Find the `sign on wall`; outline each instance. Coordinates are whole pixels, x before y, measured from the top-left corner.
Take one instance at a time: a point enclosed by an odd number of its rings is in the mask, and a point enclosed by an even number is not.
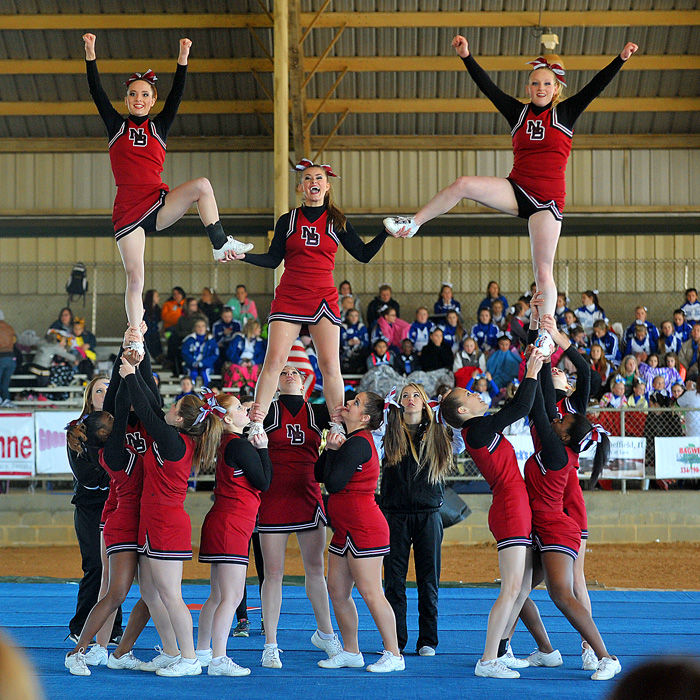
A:
[[[34,473],[35,452],[34,431],[34,417],[32,413],[8,413],[2,412],[0,416],[0,478],[7,479],[24,479],[32,477]]]
[[[685,437],[655,437],[655,471],[657,479],[700,478],[700,436],[689,436]]]
[[[75,409],[71,411],[36,411],[35,416],[36,451],[36,474],[70,474],[71,470],[68,461],[66,445],[66,424],[77,417]]]

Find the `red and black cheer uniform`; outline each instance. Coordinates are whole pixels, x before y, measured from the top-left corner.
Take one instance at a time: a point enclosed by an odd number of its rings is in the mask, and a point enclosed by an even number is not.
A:
[[[158,415],[146,397],[145,386],[140,385],[138,375],[128,375],[126,379],[131,403],[152,442],[143,459],[144,465],[143,488],[140,507],[138,541],[139,553],[151,558],[167,560],[187,560],[192,558],[190,518],[183,508],[196,447],[195,440],[166,423],[161,411]]]
[[[497,542],[498,550],[514,546],[531,546],[532,519],[527,489],[519,468],[514,447],[501,433],[507,426],[528,415],[532,406],[537,386],[537,379],[524,378],[511,401],[495,414],[476,417],[465,421],[462,428],[462,435],[467,451],[491,489],[493,496],[488,518],[489,528]]]
[[[228,434],[223,437],[219,450],[216,471],[215,500],[202,525],[199,561],[209,563],[229,563],[247,566],[249,558],[249,542],[254,529],[260,501],[260,492],[268,489],[272,475],[272,468],[267,449],[258,450],[238,434]]]
[[[340,327],[338,294],[333,277],[336,253],[340,244],[358,261],[368,263],[377,253],[387,237],[386,232],[382,232],[365,245],[347,220],[345,230],[336,230],[328,218],[326,205],[318,207],[302,206],[282,215],[276,223],[274,236],[267,254],[246,254],[244,261],[259,266],[274,269],[284,260],[285,269],[274,296],[269,317],[270,322],[277,320],[314,325],[324,316]]]
[[[350,434],[338,450],[324,450],[315,466],[316,476],[323,481],[329,494],[328,510],[334,532],[328,551],[339,556],[345,556],[348,551],[356,558],[384,556],[390,552],[390,537],[388,524],[375,500],[375,496],[380,470],[380,463],[372,435],[369,430],[357,430]]]
[[[549,210],[557,220],[561,220],[565,202],[565,173],[573,136],[574,123],[591,102],[601,93],[621,68],[624,61],[618,56],[577,93],[555,105],[550,104],[542,107],[523,103],[500,90],[471,55],[462,59],[470,75],[479,88],[507,120],[511,129],[514,158],[513,168],[508,178],[513,188],[518,205],[520,218],[528,218],[537,211]]]
[[[327,426],[329,418],[326,404],[308,404],[302,396],[282,394],[277,401],[273,401],[264,422],[264,427],[268,435],[268,450],[273,469],[273,476],[268,490],[262,493],[258,518],[258,529],[259,533],[287,533],[315,529],[321,524],[325,526],[327,522],[319,484],[314,476],[314,465],[318,457],[322,431]]]
[[[140,226],[148,233],[154,231],[158,210],[162,207],[169,188],[161,179],[165,157],[167,135],[176,115],[184,90],[187,67],[178,63],[171,90],[160,113],[153,118],[130,115],[124,119],[113,107],[101,85],[96,60],[88,61],[86,65],[88,82],[91,95],[106,126],[109,142],[110,161],[117,189],[112,216],[116,239],[118,240]]]

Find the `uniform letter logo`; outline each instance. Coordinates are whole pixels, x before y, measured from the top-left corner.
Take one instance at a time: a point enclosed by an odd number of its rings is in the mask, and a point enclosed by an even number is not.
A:
[[[129,128],[129,138],[132,142],[134,146],[141,147],[146,147],[148,140],[147,134],[143,128]]]
[[[301,428],[300,424],[287,424],[287,436],[290,440],[290,445],[300,445],[304,444],[305,440],[305,434]]]
[[[317,247],[320,242],[320,236],[317,231],[315,227],[302,226],[301,238],[305,241],[305,245],[311,247]]]
[[[545,133],[545,129],[543,125],[541,120],[528,120],[526,129],[529,136],[531,140],[536,141],[540,141],[544,139]]]

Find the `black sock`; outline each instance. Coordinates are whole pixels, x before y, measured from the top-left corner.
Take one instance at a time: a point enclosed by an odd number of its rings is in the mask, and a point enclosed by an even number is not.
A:
[[[227,241],[227,237],[223,229],[221,222],[217,221],[218,222],[206,226],[206,230],[212,244],[215,249],[221,248]]]
[[[502,639],[499,644],[497,655],[499,657],[503,656],[506,652],[508,647],[509,639]]]

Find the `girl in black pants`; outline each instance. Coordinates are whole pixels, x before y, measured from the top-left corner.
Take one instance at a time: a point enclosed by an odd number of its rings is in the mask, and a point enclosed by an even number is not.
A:
[[[380,496],[380,504],[390,528],[390,552],[384,559],[384,574],[385,594],[395,613],[399,648],[403,652],[408,640],[406,620],[406,579],[411,546],[413,546],[418,595],[419,629],[416,649],[421,656],[433,656],[438,643],[437,610],[443,528],[439,510],[443,501],[443,480],[452,463],[452,449],[446,429],[436,421],[423,386],[411,383],[404,387],[399,398],[399,404],[387,402],[388,418],[384,441],[384,452]]]

